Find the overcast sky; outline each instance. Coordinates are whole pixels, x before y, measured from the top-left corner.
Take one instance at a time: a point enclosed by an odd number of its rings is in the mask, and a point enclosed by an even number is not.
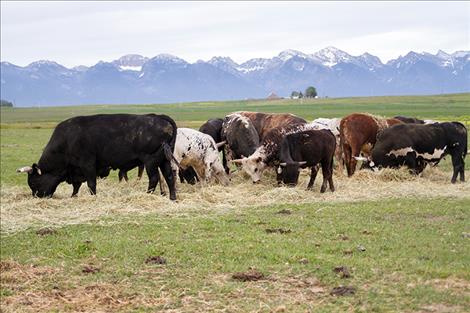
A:
[[[229,56],[237,62],[242,62],[254,57],[271,57],[286,49],[293,49],[308,53],[313,53],[327,46],[334,46],[353,55],[358,55],[367,52],[379,56],[384,62],[410,51],[435,53],[440,49],[450,53],[459,50],[470,50],[470,2],[304,2],[125,2],[121,1],[87,2],[17,2],[10,2],[1,0],[1,60],[23,66],[40,59],[54,60],[69,67],[79,65],[94,65],[98,60],[110,61],[126,54],[135,53],[150,57],[163,53],[173,54],[190,62],[209,59],[213,56]]]

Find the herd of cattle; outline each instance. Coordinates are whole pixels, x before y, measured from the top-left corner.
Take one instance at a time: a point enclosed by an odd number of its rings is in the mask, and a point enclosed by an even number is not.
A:
[[[255,112],[234,112],[222,118],[208,120],[198,131],[187,128],[177,128],[173,119],[164,115],[107,114],[75,117],[58,123],[38,163],[16,170],[28,173],[28,183],[34,196],[51,197],[59,184],[64,181],[73,185],[72,197],[77,194],[82,183],[86,182],[91,194],[96,194],[96,178],[108,176],[111,169],[119,171],[119,180],[127,178],[127,171],[139,166],[139,178],[145,169],[149,178],[148,192],[153,192],[160,180],[160,170],[168,186],[171,200],[176,200],[176,176],[183,182],[194,183],[213,179],[224,185],[229,184],[230,162],[245,171],[255,183],[260,182],[264,169],[271,168],[277,172],[277,182],[296,186],[301,168],[311,168],[311,176],[307,188],[311,189],[320,166],[323,174],[322,193],[329,187],[334,192],[333,175],[333,159],[340,172],[345,165],[349,177],[354,174],[358,160],[362,160],[362,167],[370,169],[408,167],[412,172],[417,174],[423,171],[427,164],[436,165],[446,154],[452,157],[453,173],[451,182],[455,184],[458,174],[464,182],[464,162],[467,152],[467,129],[459,122],[439,122],[399,116],[388,119],[364,113],[355,113],[342,118],[325,119],[320,118],[310,122],[291,114],[270,114]],[[160,188],[163,195],[161,181]]]

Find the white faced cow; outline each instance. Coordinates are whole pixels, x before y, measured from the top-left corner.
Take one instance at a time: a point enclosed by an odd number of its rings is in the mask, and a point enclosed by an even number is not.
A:
[[[218,147],[222,146],[224,142],[216,144],[214,140],[211,136],[189,128],[178,128],[174,153],[175,158],[183,170],[192,166],[201,180],[208,181],[214,177],[219,182],[225,185],[228,185],[228,178],[221,161],[219,154]],[[178,168],[173,166],[174,170],[178,172]]]

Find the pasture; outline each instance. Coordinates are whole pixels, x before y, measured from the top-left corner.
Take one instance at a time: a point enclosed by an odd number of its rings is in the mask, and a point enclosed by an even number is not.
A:
[[[1,108],[1,232],[0,291],[2,312],[61,312],[86,311],[119,312],[202,312],[303,312],[307,311],[330,312],[470,312],[470,182],[450,185],[451,167],[450,158],[414,177],[405,170],[358,171],[351,179],[335,171],[334,178],[337,192],[320,194],[321,174],[317,178],[313,191],[306,191],[308,172],[302,172],[300,185],[295,188],[278,187],[273,172],[265,173],[261,184],[255,186],[241,171],[234,174],[228,187],[211,184],[194,186],[178,184],[177,203],[157,194],[146,194],[146,175],[140,182],[135,179],[136,170],[132,170],[129,183],[117,183],[117,172],[98,182],[97,196],[90,196],[83,186],[78,198],[70,199],[72,186],[62,183],[52,199],[32,199],[25,175],[16,174],[14,169],[37,161],[57,122],[72,116],[102,113],[163,113],[173,117],[179,126],[198,128],[205,120],[239,110],[294,113],[309,120],[319,117],[341,117],[353,112],[366,112],[387,116],[402,115],[443,121],[458,120],[470,126],[470,94],[451,95],[266,101],[262,100],[125,106],[111,105],[47,108]],[[467,157],[467,181],[470,161]]]

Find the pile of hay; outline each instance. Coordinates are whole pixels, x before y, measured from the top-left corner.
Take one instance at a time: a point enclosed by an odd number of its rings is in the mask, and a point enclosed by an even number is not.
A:
[[[470,197],[470,183],[450,184],[451,173],[443,172],[437,168],[428,168],[419,176],[413,176],[405,169],[397,170],[385,169],[378,172],[366,171],[359,171],[351,178],[335,173],[334,178],[336,192],[319,193],[322,177],[321,171],[318,175],[312,191],[307,191],[306,187],[309,179],[309,170],[302,171],[299,185],[294,188],[277,185],[273,171],[266,172],[261,183],[254,185],[245,174],[240,171],[233,174],[230,185],[226,187],[214,184],[203,184],[191,185],[178,183],[177,202],[170,201],[167,196],[156,194],[146,194],[147,179],[132,180],[128,183],[119,183],[109,179],[98,181],[97,196],[90,196],[84,184],[77,198],[70,198],[72,187],[64,183],[60,185],[53,198],[49,199],[32,198],[28,185],[2,188],[0,197],[1,203],[1,230],[4,234],[13,233],[31,227],[57,226],[86,223],[113,216],[154,214],[190,216],[196,214],[216,213],[221,214],[236,210],[240,211],[256,207],[283,204],[294,204],[324,202],[332,203],[339,202],[370,201],[389,198],[432,198],[441,197],[464,198]]]

